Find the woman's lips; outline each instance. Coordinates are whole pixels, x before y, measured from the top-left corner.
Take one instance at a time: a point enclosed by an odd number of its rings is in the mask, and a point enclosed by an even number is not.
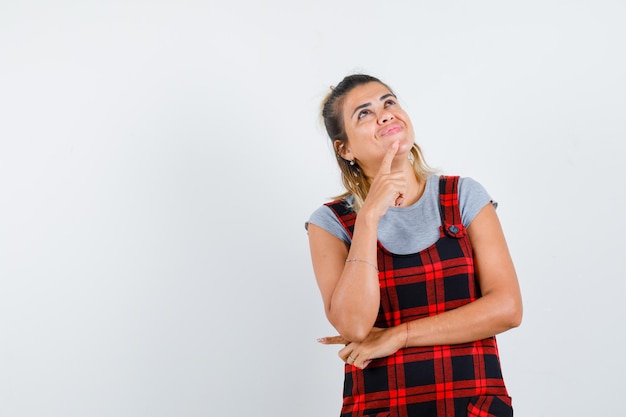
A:
[[[381,136],[386,136],[394,134],[402,130],[401,126],[397,125],[393,125],[388,127],[381,132]]]

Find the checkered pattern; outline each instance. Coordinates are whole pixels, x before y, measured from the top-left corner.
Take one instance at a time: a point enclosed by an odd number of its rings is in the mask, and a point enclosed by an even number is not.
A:
[[[497,416],[512,416],[511,402],[502,378],[496,340],[492,337],[470,343],[401,349],[392,356],[372,361],[364,371],[350,365],[345,366],[344,397],[341,417],[372,416],[412,417],[417,416],[457,417],[462,416],[482,417]],[[472,248],[461,218],[458,202],[458,177],[442,176],[440,180],[440,209],[442,220],[440,239],[430,247],[416,254],[398,255],[391,253],[378,242],[378,263],[381,294],[381,304],[376,323],[377,327],[392,327],[408,321],[439,314],[469,303],[480,297],[480,291],[475,280]],[[343,200],[328,203],[351,237],[356,216]]]

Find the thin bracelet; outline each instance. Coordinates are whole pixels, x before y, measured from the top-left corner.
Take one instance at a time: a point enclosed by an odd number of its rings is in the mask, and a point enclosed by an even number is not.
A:
[[[409,336],[409,330],[410,322],[406,322],[406,333],[405,350],[408,346]]]
[[[378,267],[375,265],[367,261],[355,258],[349,258],[351,259],[346,259],[345,263],[352,262],[361,262],[367,264],[371,266],[378,272],[379,272]]]

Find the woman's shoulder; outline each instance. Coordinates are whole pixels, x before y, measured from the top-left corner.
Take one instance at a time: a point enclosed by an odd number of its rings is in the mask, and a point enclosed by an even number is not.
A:
[[[475,189],[484,189],[484,188],[480,182],[471,177],[467,177],[459,176],[459,189],[464,188],[472,190]]]
[[[467,194],[482,193],[486,193],[486,191],[482,184],[478,181],[471,177],[464,176],[458,175],[448,175],[450,174],[443,175],[435,174],[431,174],[428,178],[428,182],[432,184],[437,183],[443,177],[458,177],[458,190],[459,194],[462,193]],[[436,191],[439,191],[438,187]]]
[[[345,242],[349,243],[350,239],[343,225],[333,210],[329,207],[334,204],[341,204],[350,207],[350,195],[348,197],[331,201],[322,205],[315,210],[313,212],[305,223],[305,227],[308,231],[308,225],[313,224],[322,228]]]
[[[498,206],[491,198],[489,194],[480,182],[471,177],[466,177],[458,175],[450,175],[446,174],[445,176],[450,177],[458,176],[458,200],[463,224],[467,227],[484,206],[491,202],[494,206]],[[440,190],[438,185],[440,178],[444,175],[434,174],[428,177],[427,190],[431,199],[438,199]]]
[[[470,177],[459,177],[458,194],[463,224],[467,227],[485,205],[491,203],[496,207],[497,205],[485,188],[480,182]]]

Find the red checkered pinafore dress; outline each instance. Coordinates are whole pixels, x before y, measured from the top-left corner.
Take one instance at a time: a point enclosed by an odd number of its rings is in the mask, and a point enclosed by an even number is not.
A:
[[[463,344],[408,348],[399,350],[389,357],[373,360],[364,371],[350,365],[345,365],[344,396],[341,417],[431,417],[458,417],[462,416],[483,417],[501,417],[514,415],[502,375],[495,336],[485,339]],[[439,183],[440,191],[439,203],[442,222],[440,237],[436,243],[416,254],[400,255],[391,253],[378,242],[378,259],[381,305],[375,326],[382,328],[396,326],[408,321],[439,314],[469,303],[480,297],[480,290],[475,280],[472,249],[465,229],[461,221],[457,190],[458,178],[442,176]],[[328,204],[351,237],[356,216],[342,199]]]

